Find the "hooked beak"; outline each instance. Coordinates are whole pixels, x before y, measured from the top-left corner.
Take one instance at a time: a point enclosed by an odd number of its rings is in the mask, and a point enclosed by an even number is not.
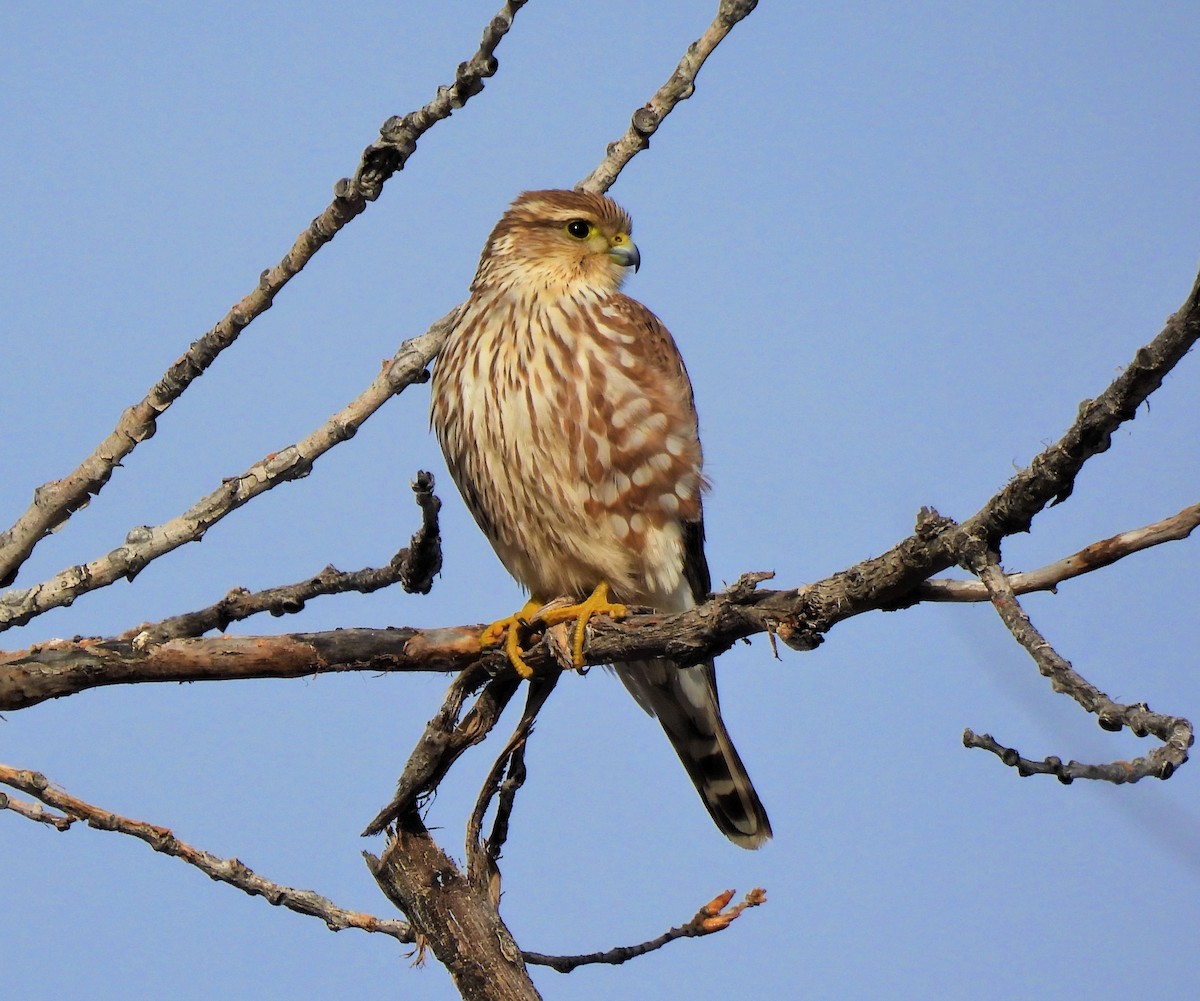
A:
[[[610,258],[622,266],[628,267],[632,266],[636,274],[640,266],[640,254],[636,245],[626,236],[622,241],[611,247],[609,253]]]

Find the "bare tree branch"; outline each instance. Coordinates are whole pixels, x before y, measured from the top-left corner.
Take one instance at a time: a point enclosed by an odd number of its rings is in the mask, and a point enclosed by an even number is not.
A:
[[[1016,595],[1039,591],[1054,591],[1062,582],[1106,567],[1130,555],[1167,542],[1185,540],[1200,523],[1200,504],[1189,506],[1175,515],[1138,529],[1128,531],[1091,544],[1072,555],[1032,571],[1006,573],[1007,579]],[[977,602],[990,600],[989,590],[981,581],[934,579],[923,582],[914,594],[918,601]]]
[[[690,921],[646,942],[634,946],[620,947],[602,952],[571,956],[551,956],[530,952],[523,953],[528,964],[548,966],[562,973],[568,973],[583,965],[600,964],[618,965],[658,949],[671,942],[684,938],[705,936],[725,929],[747,908],[758,906],[767,901],[764,889],[755,888],[746,895],[742,902],[726,910],[734,894],[733,890],[725,891],[700,909]]]
[[[422,525],[411,538],[409,546],[402,549],[383,567],[344,572],[329,565],[314,576],[298,582],[252,593],[243,588],[234,588],[220,601],[203,609],[171,617],[156,623],[139,625],[115,638],[120,641],[128,641],[141,648],[178,638],[199,636],[211,630],[223,631],[232,623],[265,611],[276,617],[301,611],[308,600],[318,596],[350,592],[369,593],[399,582],[407,593],[428,593],[435,575],[440,572],[442,560],[438,520],[441,503],[433,492],[434,482],[432,474],[421,470],[411,485],[422,513]]]
[[[605,158],[592,172],[576,184],[576,190],[604,193],[609,189],[626,164],[639,152],[649,147],[650,137],[678,103],[691,97],[695,90],[695,80],[706,59],[737,23],[750,14],[757,5],[757,0],[721,0],[716,18],[700,37],[690,45],[674,72],[645,105],[634,112],[630,127],[624,136],[609,145]]]
[[[41,804],[28,802],[13,798],[6,793],[0,792],[0,810],[8,810],[35,822],[55,827],[59,831],[67,831],[78,818],[48,812]]]
[[[422,335],[405,342],[363,393],[302,440],[262,459],[237,477],[229,478],[179,516],[157,526],[140,526],[130,531],[124,545],[89,563],[68,567],[46,581],[25,589],[13,589],[0,596],[0,631],[21,625],[47,610],[72,604],[79,596],[122,579],[132,580],[149,562],[189,542],[200,540],[208,529],[235,510],[273,487],[308,475],[315,461],[332,447],[353,437],[362,423],[392,397],[411,384],[428,379],[427,368],[453,318],[453,311]]]
[[[145,842],[155,851],[175,857],[200,870],[212,879],[235,887],[252,896],[262,896],[270,903],[303,914],[320,918],[333,931],[351,928],[388,935],[404,943],[414,942],[412,930],[406,922],[392,919],[381,919],[365,913],[345,910],[311,890],[299,890],[275,883],[256,874],[237,859],[223,859],[189,845],[176,837],[168,828],[124,817],[81,800],[53,786],[44,775],[0,764],[0,783],[20,790],[71,817],[83,820],[91,828],[123,834]],[[61,829],[67,829],[63,824],[48,821]],[[45,821],[33,815],[30,819]]]
[[[1076,421],[1060,441],[1034,458],[1028,467],[1017,474],[980,514],[962,527],[971,534],[980,533],[990,543],[1012,534],[1028,531],[1033,517],[1048,505],[1063,503],[1072,493],[1076,475],[1088,459],[1109,449],[1112,435],[1123,423],[1134,419],[1138,408],[1160,387],[1165,376],[1188,353],[1200,335],[1200,275],[1182,306],[1169,317],[1164,328],[1154,340],[1140,349],[1122,374],[1099,397],[1081,403]]]
[[[482,742],[494,727],[519,686],[520,679],[513,670],[490,679],[467,714],[461,715],[466,698],[481,687],[489,674],[478,663],[464,670],[451,685],[440,711],[430,720],[402,772],[393,798],[364,829],[363,837],[381,833],[388,825],[417,810],[418,806],[435,788],[452,765],[467,749]]]
[[[1164,329],[1148,344],[1138,349],[1131,363],[1095,400],[1083,401],[1077,417],[1061,439],[1042,451],[978,512],[960,526],[930,510],[918,523],[917,533],[882,555],[806,589],[806,599],[802,603],[809,629],[818,634],[826,631],[832,624],[867,607],[900,608],[918,601],[915,589],[925,579],[958,563],[971,540],[981,539],[991,548],[997,548],[1004,536],[1028,531],[1033,518],[1048,505],[1065,500],[1073,490],[1075,477],[1086,461],[1108,449],[1113,431],[1136,416],[1137,408],[1159,387],[1166,376],[1200,338],[1200,276],[1182,307],[1167,320]],[[848,597],[849,605],[838,605]]]
[[[963,745],[968,748],[975,748],[987,750],[999,757],[1004,764],[1015,769],[1023,777],[1038,774],[1054,775],[1064,784],[1070,784],[1076,779],[1104,781],[1114,784],[1125,784],[1135,782],[1145,777],[1153,777],[1163,779],[1170,777],[1170,771],[1159,773],[1154,770],[1155,762],[1143,757],[1128,761],[1118,761],[1096,764],[1079,762],[1074,760],[1064,763],[1058,756],[1049,756],[1039,761],[1022,757],[1017,750],[1000,744],[989,734],[978,735],[968,727],[963,734]],[[1136,709],[1146,707],[1130,707]]]
[[[521,952],[484,888],[473,885],[434,841],[414,809],[401,816],[381,859],[364,852],[368,868],[387,897],[411,919],[415,930],[426,938],[434,953],[450,973],[464,999],[496,999],[500,1001],[537,1001],[540,997],[529,978]]]
[[[988,590],[994,607],[1014,637],[1035,661],[1041,674],[1049,679],[1054,691],[1068,695],[1088,712],[1096,715],[1102,728],[1116,732],[1128,726],[1138,737],[1152,735],[1164,742],[1144,757],[1105,765],[1085,765],[1073,761],[1063,766],[1060,759],[1050,758],[1040,764],[1027,761],[1010,749],[1001,747],[990,736],[976,737],[969,729],[964,735],[964,744],[969,747],[981,747],[999,755],[1005,763],[1018,768],[1022,774],[1051,773],[1068,783],[1075,778],[1096,779],[1119,783],[1135,782],[1146,776],[1168,779],[1178,766],[1186,762],[1193,739],[1192,725],[1184,719],[1151,712],[1146,705],[1128,706],[1118,704],[1077,673],[1034,626],[1020,605],[1007,578],[999,568],[996,555],[980,545],[967,554],[964,563],[979,576]]]
[[[8,586],[39,541],[87,504],[90,496],[99,493],[123,458],[156,431],[158,417],[192,384],[256,317],[269,309],[278,293],[337,233],[379,195],[383,184],[415,151],[417,140],[435,123],[446,118],[483,89],[483,80],[494,75],[498,67],[494,52],[525,0],[508,0],[488,25],[477,53],[458,67],[454,84],[440,87],[433,101],[401,118],[390,117],[381,128],[381,138],[366,148],[353,180],[342,179],[335,187],[335,199],[304,230],[278,264],[263,271],[254,290],[247,294],[211,329],[190,346],[141,401],[123,412],[115,429],[71,474],[35,489],[33,503],[10,528],[0,535],[0,586]]]
[[[497,758],[484,782],[475,807],[468,822],[466,840],[467,878],[474,885],[487,886],[494,904],[498,906],[500,877],[498,863],[507,832],[516,793],[525,780],[524,750],[537,716],[557,684],[561,671],[553,671],[531,680],[523,713],[511,737]],[[491,835],[485,840],[481,835],[484,818],[491,800],[499,794],[500,800]],[[507,768],[507,778],[501,781]]]

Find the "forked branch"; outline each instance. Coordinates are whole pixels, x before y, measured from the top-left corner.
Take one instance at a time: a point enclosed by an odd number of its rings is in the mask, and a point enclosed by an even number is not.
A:
[[[1194,738],[1191,723],[1185,719],[1153,712],[1144,704],[1130,706],[1117,703],[1081,676],[1053,647],[1033,624],[1020,605],[1011,584],[999,567],[995,553],[980,545],[968,554],[964,563],[981,578],[1001,619],[1017,641],[1035,661],[1041,674],[1050,680],[1053,691],[1068,695],[1088,712],[1095,715],[1101,727],[1114,732],[1127,727],[1139,737],[1153,736],[1163,742],[1144,757],[1100,765],[1071,761],[1065,764],[1055,756],[1039,763],[1026,760],[1013,750],[1000,745],[988,735],[979,737],[969,730],[964,733],[964,745],[990,750],[1023,775],[1040,773],[1053,774],[1066,784],[1077,778],[1102,780],[1119,784],[1135,782],[1145,777],[1168,778],[1186,760]]]

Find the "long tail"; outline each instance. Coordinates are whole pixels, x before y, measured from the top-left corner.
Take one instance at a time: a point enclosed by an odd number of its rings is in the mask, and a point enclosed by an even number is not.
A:
[[[735,844],[748,849],[759,848],[772,834],[769,819],[726,729],[719,708],[713,663],[680,669],[667,660],[653,660],[615,665],[615,670],[631,694],[647,712],[657,717],[717,827]]]

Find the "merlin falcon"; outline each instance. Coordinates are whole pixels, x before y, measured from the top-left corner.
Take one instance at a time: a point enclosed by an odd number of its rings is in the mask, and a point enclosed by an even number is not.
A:
[[[506,635],[505,647],[515,668],[526,678],[531,673],[519,650],[519,625],[527,620],[544,624],[577,619],[574,658],[581,665],[584,627],[591,614],[624,614],[623,602],[667,613],[683,611],[706,599],[711,584],[704,545],[701,493],[706,486],[692,388],[677,346],[663,323],[647,308],[619,291],[626,274],[641,265],[628,214],[608,197],[565,189],[522,193],[495,226],[485,245],[474,281],[435,365],[430,419],[453,477],[468,507],[507,570],[531,593],[526,608],[485,631],[485,646]],[[713,662],[681,667],[665,659],[614,664],[618,677],[642,707],[658,719],[718,828],[739,847],[757,848],[771,836],[771,824],[721,719]],[[563,597],[578,603],[567,609],[550,604]]]

